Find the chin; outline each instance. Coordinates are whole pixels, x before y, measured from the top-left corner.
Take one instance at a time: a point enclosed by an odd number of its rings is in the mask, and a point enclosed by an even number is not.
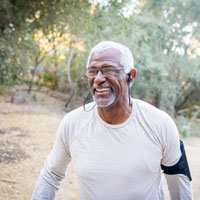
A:
[[[98,99],[94,98],[94,97],[93,95],[93,100],[94,100],[97,106],[98,107],[105,108],[113,104],[115,100],[115,96],[112,96],[112,98],[106,99]]]

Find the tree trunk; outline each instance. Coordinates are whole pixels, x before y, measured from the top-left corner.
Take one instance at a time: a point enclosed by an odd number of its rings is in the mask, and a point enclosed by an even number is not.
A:
[[[28,92],[30,94],[32,90],[33,83],[36,72],[37,69],[40,63],[42,62],[46,55],[45,55],[40,58],[39,59],[40,55],[40,52],[36,57],[35,59],[34,68],[31,79],[29,83],[29,87]]]
[[[65,109],[69,106],[71,109],[73,106],[72,104],[73,102],[75,92],[75,88],[74,83],[71,78],[71,72],[70,74],[71,68],[71,61],[73,57],[76,46],[79,40],[78,38],[77,38],[70,52],[70,54],[67,61],[67,75],[69,84],[71,89],[69,97],[66,102],[65,105]]]
[[[157,91],[154,101],[154,105],[158,108],[160,108],[160,104],[161,96],[162,91],[158,92]]]
[[[32,74],[31,81],[30,79],[28,92],[30,94],[32,90],[33,81],[34,77],[34,74]],[[35,71],[35,70],[34,69],[34,71]],[[34,72],[33,71],[33,73],[34,73]]]
[[[58,73],[57,75],[58,70],[58,66],[57,55],[57,51],[56,47],[54,33],[53,36],[53,44],[54,58],[54,68],[55,66],[54,72],[54,76],[55,80],[54,78],[53,90],[56,90],[54,89],[58,88]]]
[[[30,79],[28,92],[30,94],[32,90],[33,82],[35,75],[38,65],[37,63],[34,67],[32,74],[31,81]]]
[[[176,102],[175,106],[174,104],[175,114],[175,118],[177,115],[179,110],[181,110],[183,105],[186,103],[190,96],[192,96],[196,91],[194,87],[190,92],[190,93],[185,96],[184,98],[180,103],[180,100]]]

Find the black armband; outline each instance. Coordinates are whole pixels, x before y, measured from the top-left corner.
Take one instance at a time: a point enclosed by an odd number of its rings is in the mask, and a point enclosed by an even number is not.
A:
[[[177,174],[182,174],[186,175],[189,179],[191,182],[192,180],[191,175],[186,155],[183,142],[180,139],[180,146],[181,152],[182,154],[180,159],[175,165],[168,167],[161,164],[161,169],[165,171],[163,172],[166,174],[172,175]]]

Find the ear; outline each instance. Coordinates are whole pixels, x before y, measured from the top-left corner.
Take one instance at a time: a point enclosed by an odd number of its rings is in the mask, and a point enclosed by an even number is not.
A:
[[[136,69],[134,67],[130,72],[131,77],[132,75],[133,81],[135,79],[136,75]]]
[[[129,73],[129,74],[131,77],[129,84],[130,82],[130,85],[131,87],[133,83],[136,76],[136,69],[134,67]]]

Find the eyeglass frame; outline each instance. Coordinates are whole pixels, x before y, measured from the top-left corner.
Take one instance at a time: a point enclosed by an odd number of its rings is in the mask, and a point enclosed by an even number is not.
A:
[[[85,74],[88,78],[92,77],[96,77],[99,71],[101,71],[102,74],[107,77],[107,76],[110,77],[108,76],[113,76],[117,74],[116,72],[120,70],[124,69],[124,67],[115,67],[111,65],[107,65],[109,66],[103,66],[103,67],[99,69],[95,67],[88,67],[86,70]],[[103,72],[105,68],[109,69],[110,68],[111,69],[112,67],[113,71],[113,75],[109,75],[107,74],[106,76],[105,72]],[[89,75],[88,70],[88,69],[92,69],[96,70],[96,71],[95,75],[91,76]]]

